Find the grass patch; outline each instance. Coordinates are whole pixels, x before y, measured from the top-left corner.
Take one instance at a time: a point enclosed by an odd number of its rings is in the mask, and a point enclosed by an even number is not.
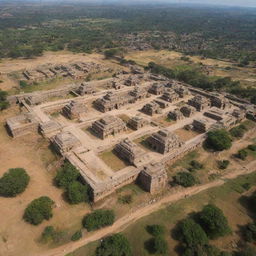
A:
[[[168,168],[170,169],[175,168],[180,166],[181,167],[186,168],[186,169],[190,167],[191,165],[190,166],[191,161],[196,159],[199,158],[200,154],[199,156],[198,150],[193,150],[195,151],[192,151],[187,154],[181,159],[175,162],[173,165]]]
[[[119,158],[115,153],[113,149],[112,150],[103,152],[98,156],[114,171],[118,171],[130,165],[129,164],[129,163]]]

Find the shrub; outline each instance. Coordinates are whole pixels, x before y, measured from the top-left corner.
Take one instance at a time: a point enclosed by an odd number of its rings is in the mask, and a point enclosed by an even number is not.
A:
[[[23,216],[24,220],[34,225],[38,225],[39,224],[45,219],[45,220],[49,220],[52,216],[52,207],[54,203],[49,197],[44,196],[42,197],[41,197],[32,201],[26,208]]]
[[[18,82],[20,83],[19,84],[21,88],[24,88],[28,86],[28,83],[26,81],[22,80]]]
[[[253,145],[249,145],[248,148],[248,149],[252,151],[256,151],[256,144],[251,144]]]
[[[242,160],[245,160],[247,158],[248,154],[248,152],[244,149],[240,149],[242,150],[239,150],[236,156]]]
[[[1,196],[10,197],[14,197],[18,194],[22,193],[26,188],[29,182],[30,178],[29,176],[23,168],[15,168],[13,169],[9,169],[9,171],[3,175],[3,176],[0,180],[0,194]]]
[[[91,231],[99,229],[103,227],[112,225],[113,224],[115,219],[115,215],[113,211],[111,210],[106,210],[98,209],[100,210],[95,210],[95,211],[91,213],[86,215],[83,220],[83,226],[89,231]]]
[[[162,255],[167,253],[168,249],[168,245],[166,240],[161,236],[156,236],[153,241],[153,249],[156,254],[160,254]]]
[[[72,241],[76,241],[82,238],[82,234],[81,230],[80,230],[76,232],[72,235],[71,239]]]
[[[151,225],[147,226],[147,231],[152,235],[156,237],[156,236],[160,236],[164,235],[165,231],[165,230],[164,226],[160,225],[158,225],[154,224],[156,225]]]
[[[217,130],[208,132],[206,142],[207,146],[212,149],[217,151],[221,151],[230,148],[232,144],[232,141],[227,131],[223,129],[221,129]]]
[[[256,254],[256,250],[253,248],[248,246],[246,247],[242,250],[236,253],[235,256],[255,256]]]
[[[246,183],[242,184],[242,187],[246,190],[248,191],[251,187],[251,184],[249,183]]]
[[[230,161],[228,160],[221,160],[223,161],[218,161],[218,168],[221,169],[226,169],[230,163]]]
[[[174,177],[174,181],[175,183],[184,187],[188,187],[192,186],[196,184],[196,179],[191,173],[185,172],[180,172],[175,176]]]
[[[7,92],[0,89],[0,111],[1,111],[9,107],[9,102],[7,101],[7,97],[8,93]]]
[[[244,125],[241,125],[237,126],[231,129],[230,132],[231,136],[235,137],[236,138],[242,138],[244,135],[247,129],[246,128]]]
[[[196,160],[192,160],[190,163],[191,167],[190,166],[189,171],[191,171],[198,170],[203,168],[203,164],[202,164]]]
[[[248,204],[251,210],[255,213],[256,213],[256,191],[249,197]]]
[[[216,238],[227,235],[230,231],[231,230],[228,224],[227,218],[224,215],[221,209],[220,209],[214,205],[210,204],[207,204],[199,214],[199,220],[201,225],[208,236],[208,237],[213,239]]]
[[[120,233],[119,233],[108,237],[104,238],[102,242],[98,248],[97,246],[96,252],[96,256],[131,256],[132,254],[130,245],[128,241],[125,236]]]
[[[123,204],[128,204],[132,203],[132,195],[125,195],[120,197],[119,197],[118,201]]]
[[[67,162],[59,169],[55,178],[55,181],[58,187],[60,187],[67,188],[69,184],[75,181],[76,181],[79,176],[80,175],[78,170],[71,164]]]
[[[245,240],[245,241],[250,242],[256,241],[256,224],[254,223],[250,223],[244,227],[243,230],[243,236]]]
[[[72,183],[68,184],[67,191],[67,195],[68,199],[71,204],[77,204],[83,202],[87,202],[89,201],[88,190],[88,186],[86,185],[81,184],[80,182],[74,181]]]
[[[200,225],[196,223],[193,219],[184,219],[178,226],[178,240],[186,244],[186,246],[193,248],[193,247],[202,246],[208,244],[208,239],[206,234]]]
[[[54,227],[52,226],[46,226],[43,232],[42,233],[41,237],[43,242],[49,242],[49,241],[54,239],[55,233]]]

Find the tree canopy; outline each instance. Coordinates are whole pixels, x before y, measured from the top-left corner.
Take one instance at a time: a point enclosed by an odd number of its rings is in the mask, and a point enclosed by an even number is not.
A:
[[[131,256],[132,254],[131,248],[129,243],[125,236],[123,234],[120,233],[104,238],[100,245],[96,250],[96,255],[99,256]]]
[[[113,224],[115,219],[115,215],[113,211],[112,210],[108,210],[98,209],[100,210],[95,210],[95,211],[91,213],[86,215],[83,219],[83,226],[89,231],[91,231],[99,229],[103,227],[108,226]]]
[[[232,146],[232,141],[227,131],[223,129],[218,129],[220,130],[216,130],[208,132],[206,142],[207,146],[212,149],[216,151],[220,151],[228,149]]]
[[[67,195],[68,199],[71,204],[77,204],[83,202],[87,202],[89,201],[88,192],[88,186],[86,185],[81,184],[80,182],[74,181],[68,185],[67,190]]]
[[[27,187],[30,180],[30,178],[26,171],[22,168],[11,168],[13,169],[9,169],[0,179],[0,194],[1,196],[10,197],[14,197],[18,194],[23,193],[26,188]]]
[[[173,177],[175,178],[173,178],[175,183],[184,187],[188,187],[192,186],[196,184],[196,179],[191,173],[187,172],[180,172],[176,174],[177,175]]]
[[[227,235],[231,230],[228,224],[227,218],[224,215],[221,209],[211,204],[207,204],[199,214],[199,220],[201,225],[208,236],[209,238],[214,239],[223,236]]]
[[[43,196],[41,197],[36,199],[31,202],[26,208],[23,216],[24,220],[34,225],[38,225],[38,224],[42,223],[43,220],[49,220],[52,216],[52,208],[54,204],[54,200],[53,202],[49,197],[45,196]]]
[[[1,111],[9,107],[9,102],[7,101],[7,97],[8,93],[7,92],[0,89],[0,111]]]

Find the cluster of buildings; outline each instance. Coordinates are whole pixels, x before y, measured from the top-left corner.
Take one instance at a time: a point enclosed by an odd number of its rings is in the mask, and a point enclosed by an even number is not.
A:
[[[6,122],[7,128],[11,135],[15,137],[38,131],[51,142],[57,152],[69,161],[79,170],[81,175],[91,188],[94,202],[100,200],[112,193],[117,189],[125,185],[136,181],[142,188],[151,193],[157,193],[165,187],[168,181],[165,163],[178,159],[186,153],[201,145],[205,138],[205,133],[211,129],[222,127],[228,128],[240,122],[246,117],[255,118],[256,110],[252,106],[248,106],[241,102],[237,103],[229,99],[224,95],[206,92],[175,81],[167,81],[161,77],[150,75],[145,76],[141,70],[133,69],[129,74],[119,74],[113,79],[115,86],[110,90],[99,91],[94,85],[93,81],[65,86],[60,89],[13,96],[9,97],[9,102],[22,104],[27,111],[15,117],[9,118]],[[163,128],[153,120],[153,115],[166,116],[176,121],[177,127],[188,127],[198,132],[198,136],[188,141],[183,141],[174,131],[171,122],[169,127]],[[104,150],[110,148],[115,155],[126,163],[126,167],[117,171],[112,169],[101,159],[100,155]],[[50,101],[51,97],[68,95],[72,91],[77,98]],[[53,111],[57,111],[67,118],[65,122],[50,115]],[[134,140],[143,136],[145,137],[146,148]],[[127,122],[122,120],[119,115],[125,112],[129,118]],[[121,87],[116,82],[116,77],[123,80]],[[85,72],[85,67],[75,67]],[[89,127],[90,134],[83,129]],[[139,109],[136,104],[140,105]]]

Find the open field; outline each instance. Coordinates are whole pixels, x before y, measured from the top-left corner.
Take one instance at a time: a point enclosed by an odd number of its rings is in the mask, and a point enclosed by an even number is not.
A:
[[[174,240],[170,234],[170,230],[173,229],[178,221],[183,219],[189,214],[196,211],[200,211],[205,204],[210,203],[214,203],[223,210],[228,219],[230,225],[233,231],[231,235],[213,241],[212,244],[213,244],[224,250],[232,250],[234,245],[236,245],[240,239],[239,232],[239,226],[247,224],[252,220],[248,213],[247,209],[242,205],[240,200],[241,196],[248,196],[255,190],[256,178],[256,173],[252,173],[232,180],[219,187],[210,189],[186,199],[181,200],[161,210],[151,214],[134,223],[124,230],[123,232],[127,237],[133,249],[133,255],[147,256],[151,255],[145,248],[145,242],[152,237],[146,231],[147,225],[154,224],[160,224],[166,226],[166,234],[165,236],[169,245],[169,255],[177,255],[175,249],[178,243]],[[93,256],[98,243],[99,242],[95,242],[83,247],[68,255],[71,256],[83,256],[81,255]],[[253,186],[248,192],[241,186],[246,183],[248,183]]]
[[[52,225],[64,233],[60,243],[70,240],[70,236],[75,232],[80,225],[81,218],[89,211],[88,205],[82,204],[74,206],[67,203],[63,200],[63,190],[56,188],[53,184],[53,178],[55,174],[58,159],[56,155],[52,153],[48,147],[49,143],[39,135],[33,134],[24,137],[13,139],[7,135],[4,125],[4,120],[9,116],[11,116],[18,112],[18,108],[12,108],[1,113],[0,120],[0,151],[1,159],[0,176],[10,168],[21,167],[26,169],[31,178],[29,185],[25,192],[14,198],[1,198],[0,202],[1,214],[0,227],[1,225],[0,236],[0,255],[13,256],[27,256],[28,251],[33,255],[47,249],[49,245],[38,244],[38,240],[45,226]],[[22,218],[24,210],[28,204],[34,199],[42,196],[48,196],[53,199],[56,205],[53,211],[53,218],[49,221],[44,222],[38,226],[34,226],[24,222]]]
[[[181,60],[182,54],[178,52],[165,50],[159,50],[161,51],[153,50],[146,50],[148,51],[134,52],[129,52],[124,58],[136,61],[139,65],[147,66],[148,63],[152,61],[160,65],[170,68],[183,68],[188,66],[195,67],[201,69],[205,73],[206,71],[208,75],[215,76],[227,76],[232,78],[232,79],[241,81],[245,85],[256,86],[256,72],[254,67],[239,67],[235,65],[236,63],[214,59],[207,58],[203,58],[199,56],[188,56],[190,61]]]

